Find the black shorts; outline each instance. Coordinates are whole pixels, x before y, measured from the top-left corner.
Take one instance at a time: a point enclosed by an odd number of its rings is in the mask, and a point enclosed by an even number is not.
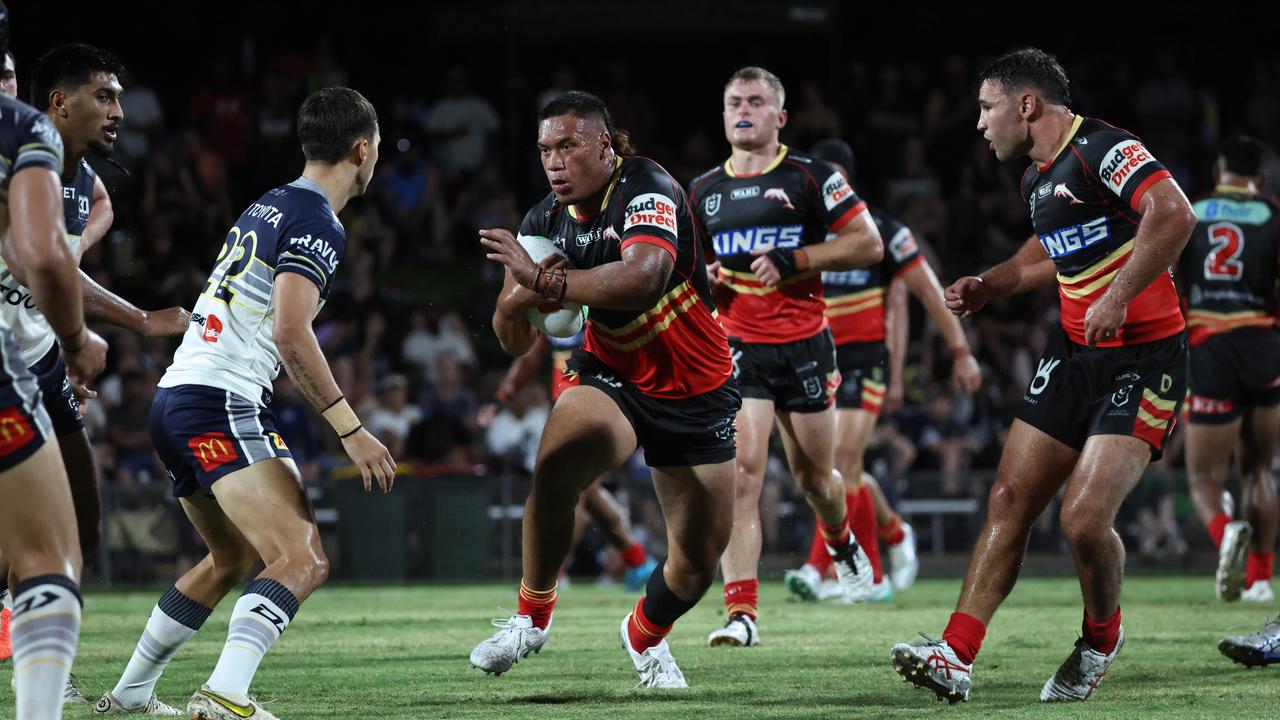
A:
[[[51,420],[56,437],[63,437],[84,429],[84,422],[79,407],[79,402],[74,395],[61,357],[59,345],[55,342],[50,351],[29,369],[36,377],[41,391],[43,404]]]
[[[1190,349],[1189,376],[1189,421],[1194,423],[1219,424],[1236,420],[1246,408],[1280,404],[1280,328],[1242,328],[1210,337],[1206,342]]]
[[[0,473],[13,468],[29,458],[44,445],[54,431],[47,412],[41,404],[41,395],[36,378],[21,360],[21,355],[8,329],[0,329]]]
[[[1161,457],[1163,446],[1175,426],[1179,407],[1184,397],[1186,384],[1186,344],[1183,334],[1148,343],[1124,347],[1091,349],[1071,342],[1060,328],[1054,328],[1017,415],[1019,419],[1077,450],[1082,450],[1088,437],[1099,435],[1128,435],[1144,440],[1152,447],[1152,460]]]
[[[714,390],[691,398],[671,399],[653,398],[643,394],[630,383],[616,377],[615,371],[589,352],[580,349],[573,352],[563,382],[564,386],[585,385],[600,389],[616,403],[635,431],[639,446],[644,449],[645,463],[651,467],[693,466],[725,462],[736,458],[734,422],[742,401],[736,383],[732,378]]]
[[[829,328],[820,333],[804,340],[781,344],[749,343],[733,338],[729,339],[733,360],[735,377],[744,398],[765,399],[774,401],[776,410],[781,411],[806,413],[821,412],[831,406],[837,388],[840,384],[840,376],[836,361],[836,349]]]
[[[291,458],[291,452],[278,432],[275,416],[269,407],[225,390],[201,385],[181,385],[158,389],[152,403],[150,415],[150,432],[156,451],[172,480],[174,497],[189,497],[200,489],[211,497],[214,483],[226,475],[258,462],[274,458]]]
[[[879,416],[890,378],[887,347],[883,341],[872,342],[848,343],[837,346],[837,366],[840,373],[840,383],[835,394],[835,406],[839,409],[863,410]]]

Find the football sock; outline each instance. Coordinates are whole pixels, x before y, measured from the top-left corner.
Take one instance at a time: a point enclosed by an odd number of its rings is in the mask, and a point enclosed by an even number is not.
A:
[[[299,609],[299,601],[290,590],[275,580],[267,578],[259,578],[251,582],[234,606],[224,649],[207,684],[212,691],[243,695],[247,693],[259,665],[266,653],[285,630]]]
[[[175,586],[162,596],[152,611],[143,633],[125,670],[111,694],[127,709],[137,709],[145,706],[152,696],[156,683],[173,657],[185,642],[194,636],[212,612],[211,608],[204,607],[181,593]]]
[[[1220,547],[1225,530],[1225,526],[1234,520],[1232,517],[1224,513],[1219,513],[1212,518],[1207,525],[1207,530],[1216,548]]]
[[[832,561],[820,529],[815,522],[813,538],[808,556],[806,560],[806,564],[810,565],[818,571],[819,576],[825,577],[832,565]]]
[[[1270,581],[1273,573],[1273,552],[1264,553],[1249,552],[1246,564],[1246,587],[1251,587],[1256,581]]]
[[[891,519],[885,524],[878,527],[877,534],[880,540],[884,541],[888,545],[896,545],[902,542],[905,538],[905,531],[901,517],[897,513],[893,513]]]
[[[754,620],[758,614],[758,590],[759,584],[758,579],[749,579],[724,584],[724,600],[729,617],[738,612],[747,615]]]
[[[34,577],[23,581],[14,588],[14,606],[11,623],[11,641],[13,653],[13,673],[17,690],[16,717],[38,719],[61,717],[64,690],[77,648],[81,619],[82,599],[76,582],[63,575],[48,574]]]
[[[979,652],[986,632],[986,625],[973,616],[960,612],[954,612],[951,616],[946,628],[943,633],[943,640],[948,643],[962,662],[971,665]]]
[[[847,513],[848,520],[855,538],[866,554],[873,570],[873,582],[880,583],[884,576],[876,530],[876,524],[874,504],[869,486],[862,484],[858,490],[846,493]]]
[[[628,629],[628,637],[633,649],[640,653],[660,643],[671,630],[676,620],[687,612],[697,603],[698,599],[688,602],[680,598],[668,587],[663,574],[665,560],[655,568],[648,581],[645,596],[636,604]]]
[[[1082,625],[1082,636],[1091,649],[1102,654],[1107,655],[1113,652],[1118,642],[1121,622],[1121,613],[1118,606],[1116,611],[1109,619],[1098,621],[1091,619],[1086,611],[1084,615]]]
[[[522,580],[519,593],[517,614],[529,616],[535,628],[546,630],[550,621],[557,597],[557,585],[548,590],[534,590],[526,586]]]
[[[644,565],[648,557],[647,553],[642,545],[637,542],[633,542],[624,549],[621,553],[622,560],[627,568],[635,568]]]

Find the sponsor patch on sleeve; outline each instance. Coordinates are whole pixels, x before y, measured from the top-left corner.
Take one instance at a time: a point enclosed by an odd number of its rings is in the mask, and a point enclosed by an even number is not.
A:
[[[890,240],[888,244],[888,248],[892,256],[897,263],[901,264],[910,259],[918,253],[918,247],[913,235],[908,228],[902,227]]]
[[[823,185],[823,199],[827,211],[832,211],[842,202],[850,197],[853,193],[853,189],[839,172],[833,172]]]
[[[1138,170],[1148,164],[1155,162],[1155,159],[1142,143],[1134,139],[1126,139],[1116,144],[1103,156],[1098,173],[1103,182],[1118,196],[1122,196],[1125,187]]]
[[[625,208],[623,228],[624,233],[642,226],[647,226],[667,231],[672,234],[677,234],[676,202],[668,196],[657,193],[644,193],[632,199]]]

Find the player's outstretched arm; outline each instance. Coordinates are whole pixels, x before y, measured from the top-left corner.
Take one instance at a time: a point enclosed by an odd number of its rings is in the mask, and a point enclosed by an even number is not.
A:
[[[902,274],[902,278],[911,292],[922,304],[942,334],[953,357],[952,379],[956,389],[966,393],[974,393],[981,385],[981,371],[971,352],[965,332],[957,317],[950,312],[945,302],[941,285],[928,262],[915,263]]]
[[[889,374],[889,383],[881,410],[884,415],[892,415],[902,406],[904,395],[903,373],[907,351],[909,331],[909,305],[906,285],[899,280],[891,282],[886,293],[885,304],[885,344],[888,352]]]
[[[85,325],[75,260],[66,242],[63,220],[61,184],[55,171],[32,166],[18,171],[9,182],[9,205],[10,227],[6,257],[12,257],[14,266],[22,269],[34,300],[59,339],[69,377],[73,383],[83,386],[96,378],[105,365],[107,346],[105,341]]]
[[[1054,281],[1056,274],[1055,267],[1036,235],[1032,235],[1012,258],[984,272],[979,276],[968,276],[960,278],[944,291],[945,306],[957,317],[966,317],[980,310],[990,299],[1027,291]]]
[[[771,287],[788,278],[801,272],[829,270],[840,271],[861,268],[880,262],[883,258],[884,246],[878,229],[867,212],[861,212],[842,227],[835,237],[824,243],[794,249],[770,247],[763,247],[750,251],[757,258],[751,263],[751,268],[761,282]]]
[[[371,479],[376,479],[383,492],[389,492],[394,482],[395,462],[385,446],[366,430],[341,393],[320,347],[311,325],[319,300],[319,289],[313,282],[297,273],[281,272],[276,275],[272,301],[274,312],[273,337],[287,372],[295,385],[313,407],[320,411],[341,439],[343,447],[352,461],[360,470],[366,491],[372,490]]]
[[[154,311],[144,311],[106,289],[80,270],[81,287],[85,315],[89,318],[105,322],[147,336],[181,335],[187,331],[192,314],[182,307],[176,306]]]
[[[1138,207],[1142,215],[1133,242],[1133,250],[1107,289],[1087,310],[1085,320],[1085,340],[1091,348],[1099,341],[1115,338],[1124,321],[1128,304],[1160,275],[1176,263],[1196,224],[1196,214],[1174,179],[1166,178],[1155,183],[1143,194]]]

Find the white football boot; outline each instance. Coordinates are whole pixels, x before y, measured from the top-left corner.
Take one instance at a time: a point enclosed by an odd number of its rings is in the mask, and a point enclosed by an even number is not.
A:
[[[1103,680],[1124,644],[1124,632],[1121,626],[1117,643],[1112,652],[1105,655],[1092,649],[1082,637],[1077,640],[1072,653],[1053,676],[1047,680],[1040,695],[1041,702],[1080,701],[1088,700]]]
[[[688,685],[673,657],[666,639],[640,653],[634,650],[629,640],[628,627],[632,616],[630,612],[623,620],[620,629],[621,644],[628,654],[640,678],[637,687],[661,689],[687,689]]]
[[[919,561],[917,553],[916,535],[911,525],[905,522],[902,524],[904,535],[903,540],[896,544],[887,546],[887,552],[891,569],[890,576],[894,588],[899,591],[907,589],[914,583],[919,571]]]
[[[899,643],[892,648],[891,661],[897,673],[907,682],[912,682],[915,686],[933,690],[940,701],[944,699],[953,704],[967,700],[971,689],[971,665],[962,662],[948,643],[944,640],[934,640],[921,633],[927,642],[909,643]]]
[[[526,658],[531,652],[535,654],[540,652],[548,637],[551,627],[550,621],[545,630],[533,626],[531,618],[526,615],[516,614],[507,619],[493,619],[492,624],[500,630],[476,646],[469,655],[472,667],[481,669],[487,674],[491,673],[498,676],[507,671],[522,658]]]
[[[737,647],[748,647],[759,644],[760,640],[756,624],[750,616],[742,613],[733,613],[722,628],[714,631],[708,635],[708,644],[712,647],[724,646]]]
[[[1219,552],[1219,561],[1215,577],[1217,598],[1230,603],[1239,599],[1243,590],[1246,577],[1246,562],[1252,531],[1250,524],[1244,521],[1232,521],[1225,526]]]

